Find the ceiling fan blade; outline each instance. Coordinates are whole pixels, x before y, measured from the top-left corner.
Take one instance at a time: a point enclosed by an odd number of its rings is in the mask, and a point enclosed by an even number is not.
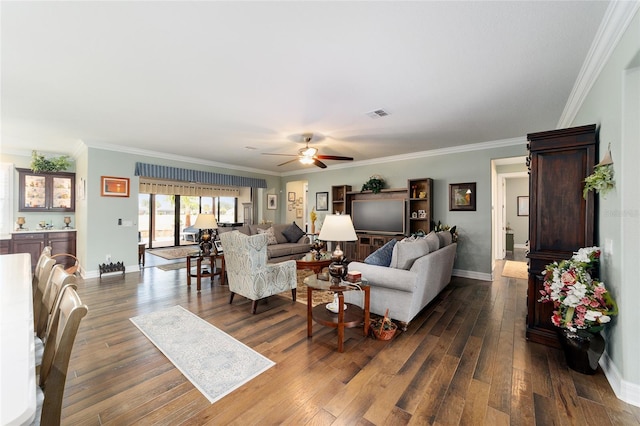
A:
[[[287,161],[283,163],[276,165],[278,166],[282,166],[296,161],[299,159],[294,159]]]
[[[316,155],[315,158],[329,160],[338,160],[349,161],[353,161],[353,158],[351,157],[342,156],[322,155]]]
[[[326,164],[325,164],[317,159],[318,158],[314,158],[314,165],[315,165],[321,168],[327,168]]]

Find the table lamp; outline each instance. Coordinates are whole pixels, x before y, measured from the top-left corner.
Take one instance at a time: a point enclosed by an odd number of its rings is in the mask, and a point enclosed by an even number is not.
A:
[[[67,216],[65,217],[64,218],[65,228],[69,228],[70,227],[71,219],[71,218]]]
[[[218,228],[217,222],[213,214],[199,214],[193,226],[195,229],[200,229],[199,242],[200,247],[205,256],[209,256],[212,246],[212,239],[211,235],[214,229]]]
[[[332,254],[332,258],[333,262],[329,265],[329,273],[332,277],[331,282],[335,285],[339,285],[342,279],[346,277],[348,270],[348,262],[340,248],[339,242],[344,241],[356,241],[357,237],[350,216],[346,215],[334,214],[336,215],[327,215],[324,220],[318,239],[324,241],[331,241],[336,242],[336,247]]]
[[[25,218],[26,217],[18,217],[16,222],[19,226],[20,231],[21,230],[23,229],[23,225],[26,223]]]

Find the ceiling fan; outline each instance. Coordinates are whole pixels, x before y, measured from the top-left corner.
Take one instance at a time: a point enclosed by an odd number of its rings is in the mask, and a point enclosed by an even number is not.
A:
[[[298,149],[298,154],[275,154],[263,153],[263,155],[295,156],[296,158],[277,165],[280,166],[296,161],[298,161],[303,164],[308,165],[313,164],[323,169],[327,167],[321,160],[330,160],[353,161],[352,157],[328,155],[319,155],[317,149],[309,146],[309,142],[312,140],[313,134],[305,134],[302,141],[306,144],[305,148]]]

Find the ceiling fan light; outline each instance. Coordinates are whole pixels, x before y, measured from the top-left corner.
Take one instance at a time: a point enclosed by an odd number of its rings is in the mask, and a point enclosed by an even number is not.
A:
[[[309,165],[314,163],[314,159],[311,157],[305,156],[301,156],[299,160],[302,164]]]
[[[301,156],[308,157],[310,158],[317,154],[317,149],[312,147],[307,147],[305,148],[300,150],[299,152]]]

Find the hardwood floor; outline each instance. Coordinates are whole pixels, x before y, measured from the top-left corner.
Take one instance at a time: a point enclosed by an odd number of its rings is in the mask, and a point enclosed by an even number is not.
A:
[[[457,278],[407,328],[389,343],[362,337],[355,328],[346,331],[345,353],[336,353],[336,331],[315,325],[313,339],[306,338],[306,306],[276,295],[258,305],[258,314],[250,315],[250,302],[237,295],[232,305],[228,305],[228,288],[205,283],[200,294],[186,287],[185,269],[166,272],[150,266],[142,272],[87,280],[78,284],[78,291],[90,313],[83,319],[73,351],[65,392],[62,425],[121,425],[134,424],[201,425],[205,424],[376,425],[430,424],[453,425],[541,424],[620,425],[640,424],[640,408],[618,401],[601,371],[590,377],[568,370],[561,351],[525,341],[526,281],[500,277],[501,261],[494,282]],[[179,304],[276,362],[274,367],[212,405],[129,320],[132,316]]]

